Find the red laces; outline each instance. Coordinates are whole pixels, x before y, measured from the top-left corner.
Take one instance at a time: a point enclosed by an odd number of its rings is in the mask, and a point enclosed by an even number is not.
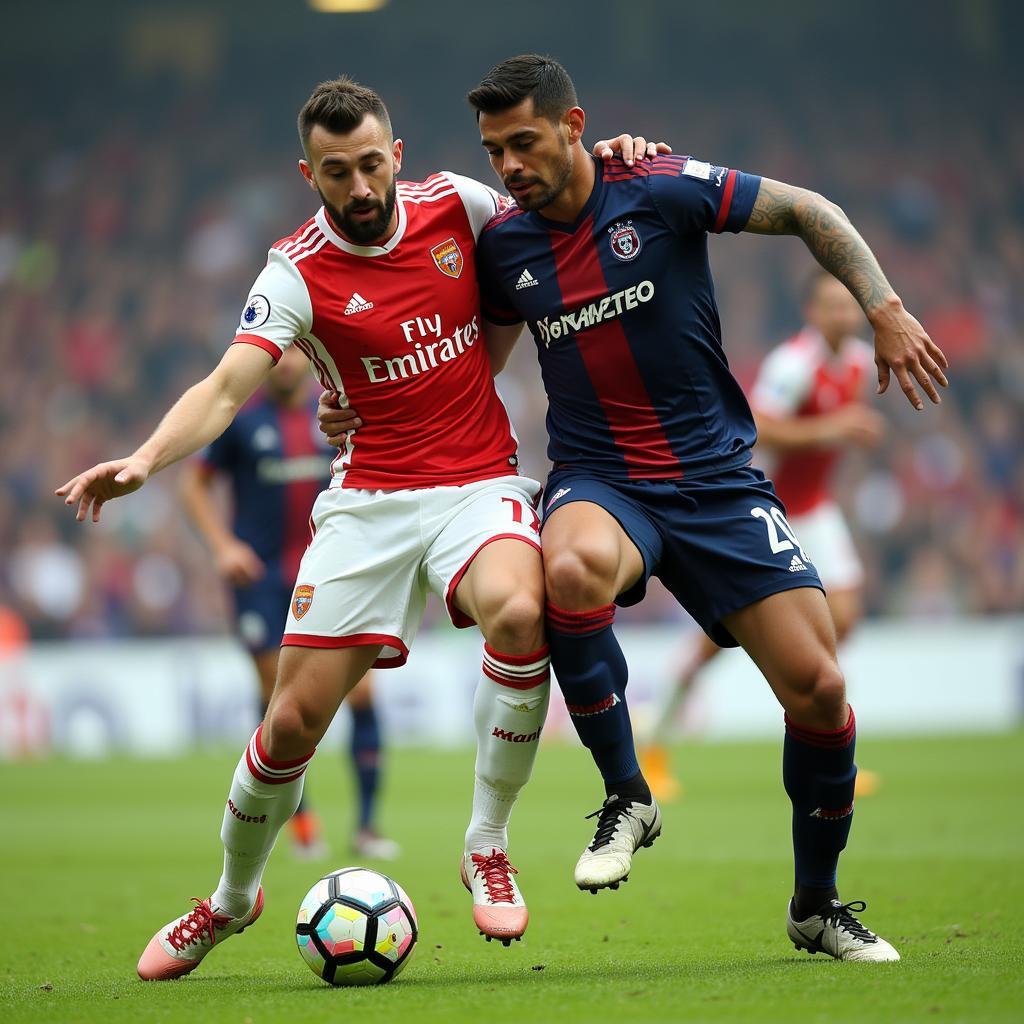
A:
[[[514,903],[515,899],[511,874],[519,873],[509,862],[505,853],[494,848],[491,855],[486,857],[476,853],[472,854],[472,861],[475,866],[475,876],[482,876],[489,901],[493,903],[503,902]]]
[[[175,950],[179,950],[200,940],[204,935],[208,935],[211,944],[216,942],[215,928],[224,928],[232,920],[229,916],[213,913],[210,901],[192,897],[196,907],[167,934],[167,940]]]

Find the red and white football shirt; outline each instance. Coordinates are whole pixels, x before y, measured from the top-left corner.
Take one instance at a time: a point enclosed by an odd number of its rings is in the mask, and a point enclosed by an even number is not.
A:
[[[772,351],[762,363],[752,392],[751,403],[754,411],[777,417],[790,416],[809,417],[830,413],[845,405],[862,400],[873,364],[874,355],[871,346],[858,338],[848,338],[835,354],[819,331],[807,327]],[[829,485],[833,469],[842,452],[835,448],[810,448],[777,456],[768,472],[790,516],[803,515],[830,499]]]
[[[332,487],[392,490],[458,485],[517,474],[517,440],[493,381],[482,332],[474,256],[477,236],[485,223],[503,204],[499,194],[479,182],[443,170],[420,183],[397,183],[398,226],[393,236],[382,246],[358,246],[339,236],[322,209],[291,236],[276,243],[250,293],[234,341],[262,346],[276,359],[289,345],[296,344],[309,358],[322,385],[358,411],[364,425],[350,437],[332,465]]]

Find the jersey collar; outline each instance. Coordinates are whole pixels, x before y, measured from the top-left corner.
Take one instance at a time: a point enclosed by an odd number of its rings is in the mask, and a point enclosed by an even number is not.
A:
[[[400,194],[396,194],[396,206],[398,213],[398,223],[395,231],[383,246],[361,246],[353,244],[341,236],[333,227],[323,207],[317,212],[314,219],[320,229],[330,242],[343,251],[351,255],[370,258],[386,255],[392,251],[398,244],[403,236],[407,225],[407,217],[405,208]]]

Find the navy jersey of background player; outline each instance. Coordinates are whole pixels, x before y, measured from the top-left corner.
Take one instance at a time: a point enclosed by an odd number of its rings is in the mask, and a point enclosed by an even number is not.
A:
[[[329,481],[331,459],[337,452],[326,446],[315,422],[316,398],[297,408],[282,407],[260,393],[244,406],[222,435],[200,453],[200,461],[209,471],[224,473],[230,483],[234,507],[232,529],[237,537],[251,546],[266,565],[266,576],[250,588],[236,590],[236,598],[242,598],[246,591],[274,588],[284,593],[278,626],[282,627],[301,558],[310,539],[309,519],[315,499]]]
[[[747,224],[761,178],[686,157],[660,156],[629,168],[619,159],[597,167],[593,192],[574,224],[556,223],[536,212],[511,208],[492,219],[479,239],[477,257],[485,318],[502,325],[526,320],[536,342],[548,401],[549,458],[557,465],[582,465],[603,477],[635,479],[667,479],[716,473],[748,463],[756,431],[746,398],[727,367],[708,258],[707,232],[739,231]]]

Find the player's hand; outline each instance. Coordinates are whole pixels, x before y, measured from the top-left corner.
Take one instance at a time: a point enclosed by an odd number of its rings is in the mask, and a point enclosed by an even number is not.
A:
[[[949,384],[943,371],[949,364],[942,351],[930,338],[921,325],[903,306],[901,301],[894,297],[872,313],[869,319],[875,332],[875,361],[878,372],[878,394],[883,394],[889,386],[890,374],[894,373],[906,397],[916,409],[922,410],[924,405],[914,385],[915,380],[935,405],[941,401],[932,379],[944,388]]]
[[[880,444],[884,436],[886,424],[885,418],[875,410],[861,404],[851,404],[836,411],[832,416],[837,444],[847,443],[866,448],[875,448]]]
[[[339,448],[345,445],[348,433],[362,426],[362,421],[351,407],[340,407],[338,392],[326,391],[321,394],[318,405],[317,416],[319,429],[325,436],[328,444]]]
[[[150,470],[149,464],[142,459],[130,457],[97,465],[70,480],[54,492],[58,497],[64,497],[66,505],[71,506],[77,504],[76,519],[79,523],[85,520],[91,507],[91,518],[94,523],[99,521],[102,507],[108,500],[131,493],[139,489],[147,480]]]
[[[635,160],[641,160],[645,158],[652,158],[660,153],[671,154],[672,148],[666,143],[662,142],[656,143],[647,141],[644,137],[623,134],[611,140],[599,140],[594,146],[592,152],[594,156],[607,162],[613,158],[616,154],[620,154],[627,166],[632,166]]]
[[[247,587],[263,577],[265,573],[265,565],[251,546],[234,537],[230,542],[222,546],[215,555],[217,569],[221,576],[235,587]]]

